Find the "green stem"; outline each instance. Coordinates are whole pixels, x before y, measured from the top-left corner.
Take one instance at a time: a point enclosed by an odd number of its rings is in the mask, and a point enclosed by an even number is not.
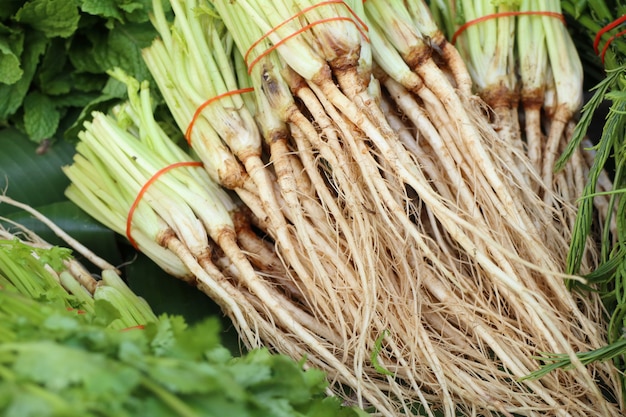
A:
[[[200,414],[195,411],[186,404],[180,399],[162,387],[162,386],[146,377],[145,377],[140,381],[143,386],[154,394],[173,411],[175,412],[177,417],[200,417]]]

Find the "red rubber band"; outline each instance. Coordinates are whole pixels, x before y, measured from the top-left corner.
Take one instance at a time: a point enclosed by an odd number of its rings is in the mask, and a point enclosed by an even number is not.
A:
[[[129,241],[135,249],[138,249],[136,242],[131,236],[132,218],[137,207],[150,185],[151,185],[161,176],[170,170],[176,168],[186,166],[202,166],[202,162],[196,161],[182,161],[166,166],[158,171],[143,185],[130,208],[127,216],[126,227],[126,235]]]
[[[456,32],[452,35],[451,43],[454,45],[459,35],[472,25],[496,18],[501,17],[524,16],[530,15],[537,16],[545,16],[557,18],[565,24],[565,18],[561,13],[546,11],[512,11],[508,12],[502,12],[490,14],[477,18],[467,22],[458,28]]]
[[[249,55],[254,48],[265,39],[280,28],[295,19],[309,11],[315,8],[330,4],[344,3],[345,4],[343,0],[329,0],[327,1],[321,2],[306,8],[284,21],[267,32],[251,45],[248,49],[244,55],[244,61],[247,66]]]
[[[197,108],[187,129],[185,133],[185,137],[189,145],[191,146],[191,136],[192,130],[197,119],[203,110],[208,106],[214,102],[226,97],[238,94],[248,93],[254,91],[254,87],[250,87],[241,89],[229,91],[222,94],[216,96],[206,101]]]
[[[133,326],[121,329],[120,331],[124,332],[132,330],[141,330],[145,329],[145,326],[143,325],[135,325],[137,326]]]
[[[356,24],[352,18],[346,17],[336,16],[316,21],[305,26],[301,28],[295,32],[284,38],[264,51],[256,58],[252,62],[248,67],[248,74],[250,75],[254,66],[264,57],[292,38],[302,33],[316,25],[332,21],[348,21]],[[369,39],[365,34],[364,36],[366,41],[369,43]]]
[[[602,62],[604,65],[605,55],[607,50],[613,40],[619,37],[625,35],[626,31],[622,31],[610,37],[606,42],[603,47],[601,52],[599,54],[599,44],[603,35],[609,31],[615,28],[620,25],[626,21],[626,15],[624,15],[610,23],[597,32],[595,37],[593,45],[595,53],[600,56]]]
[[[319,23],[335,20],[347,20],[353,22],[365,40],[369,43],[369,39],[366,33],[369,29],[366,23],[346,4],[344,0],[327,0],[313,5],[303,9],[267,32],[250,46],[244,55],[244,61],[248,67],[248,73],[250,74],[252,68],[259,60],[285,41],[305,31]],[[286,38],[281,40],[278,44],[272,46],[258,57],[250,64],[248,64],[249,55],[256,46],[273,33],[286,24],[299,17],[305,14],[312,9],[329,4],[343,4],[354,18],[354,20],[346,17],[334,17],[320,20],[320,21],[311,23],[300,29],[295,33],[290,35]]]

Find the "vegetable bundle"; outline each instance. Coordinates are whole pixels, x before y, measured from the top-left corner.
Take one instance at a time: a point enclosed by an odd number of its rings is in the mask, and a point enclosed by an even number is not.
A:
[[[267,349],[258,349],[236,358],[220,343],[220,324],[214,317],[189,327],[180,316],[155,316],[150,307],[126,286],[112,267],[75,241],[33,208],[0,195],[0,202],[19,206],[46,224],[77,251],[104,268],[100,281],[94,279],[67,248],[50,245],[24,226],[4,219],[12,230],[0,229],[0,413],[7,417],[134,416],[173,416],[196,417],[226,414],[239,417],[276,415],[291,416],[356,416],[365,414],[358,410],[342,406],[340,399],[327,397],[325,375],[317,370],[304,370],[301,363],[282,355],[271,354]]]
[[[583,68],[573,41],[567,29],[559,1],[524,0],[519,2],[463,1],[441,1],[432,3],[434,12],[466,62],[477,92],[493,112],[492,122],[501,139],[526,155],[531,165],[523,169],[527,180],[548,203],[555,206],[553,213],[556,221],[563,226],[564,235],[569,241],[576,221],[576,200],[582,195],[592,162],[594,153],[589,150],[591,142],[587,139],[571,150],[569,160],[555,170],[555,161],[571,141],[576,123],[576,117],[583,100]],[[605,224],[609,213],[609,202],[606,196],[600,195],[592,201],[597,208],[595,226],[601,230],[606,227],[606,233],[615,233],[615,222]],[[607,191],[613,186],[606,172],[599,171],[598,192]]]
[[[580,206],[576,220],[567,267],[568,272],[577,273],[581,271],[580,260],[589,242],[588,237],[594,235],[594,207],[599,199],[607,199],[608,207],[601,234],[599,238],[601,249],[597,268],[585,276],[589,283],[595,286],[601,295],[608,315],[607,345],[589,352],[582,352],[577,356],[586,363],[612,360],[621,372],[621,396],[626,399],[625,369],[626,339],[624,331],[626,322],[626,308],[624,263],[626,253],[624,249],[624,201],[622,197],[624,168],[624,85],[623,81],[625,66],[626,48],[623,39],[624,5],[619,2],[594,1],[590,2],[562,1],[562,7],[572,19],[572,27],[579,36],[578,41],[581,46],[581,54],[585,51],[591,56],[589,64],[603,67],[605,72],[602,78],[593,88],[593,96],[584,106],[580,120],[566,150],[557,163],[560,167],[569,162],[572,154],[581,143],[585,144],[588,135],[597,143],[591,150],[594,156],[587,181],[580,200]],[[557,354],[545,355],[545,366],[534,374],[539,376],[556,368],[570,367],[570,358]],[[594,131],[591,120],[599,115],[606,116],[601,131]],[[605,170],[613,173],[612,184],[605,182]],[[609,105],[607,114],[601,109],[605,103]]]
[[[605,344],[601,303],[597,295],[570,293],[564,283],[569,231],[553,219],[561,208],[535,190],[550,190],[534,172],[529,156],[497,134],[482,100],[472,94],[471,76],[457,51],[436,26],[425,3],[375,0],[310,2],[230,1],[170,1],[176,19],[168,23],[162,3],[155,0],[153,22],[161,37],[144,50],[144,58],[194,157],[175,147],[154,119],[148,89],[120,72],[114,74],[129,85],[129,103],[108,116],[97,112],[81,134],[74,164],[65,170],[72,183],[66,194],[95,217],[128,238],[172,274],[193,283],[217,301],[236,326],[247,346],[265,345],[295,357],[305,356],[310,364],[328,372],[336,392],[384,415],[423,414],[621,415],[617,370],[608,362],[586,368],[575,354]],[[542,352],[562,352],[571,358],[574,370],[551,373],[538,380],[523,378],[539,366],[535,358]],[[589,246],[582,259],[583,268],[592,269],[596,252]]]
[[[39,303],[87,315],[90,320],[111,329],[120,330],[144,325],[157,319],[149,305],[141,298],[134,294],[122,280],[117,269],[72,238],[47,218],[31,207],[5,196],[0,196],[0,204],[8,204],[23,209],[46,225],[57,235],[95,265],[102,269],[99,281],[73,256],[70,249],[51,245],[36,234],[22,225],[0,217],[0,286],[0,290],[11,290]]]

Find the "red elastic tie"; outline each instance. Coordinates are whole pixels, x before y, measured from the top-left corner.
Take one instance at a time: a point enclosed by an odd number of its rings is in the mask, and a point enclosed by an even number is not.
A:
[[[603,47],[601,52],[599,54],[599,44],[603,35],[609,31],[615,28],[626,21],[626,15],[622,15],[621,17],[615,20],[599,30],[595,37],[593,45],[595,53],[601,57],[602,63],[604,63],[605,55],[608,48],[612,41],[618,37],[623,36],[626,32],[626,30],[617,33],[609,38]]]
[[[250,46],[244,55],[244,61],[248,67],[248,73],[250,74],[252,68],[259,60],[285,41],[305,31],[319,23],[335,20],[345,20],[353,22],[365,40],[369,43],[369,39],[366,33],[369,29],[365,22],[346,4],[344,0],[327,0],[313,5],[303,9],[278,25],[268,31]],[[357,22],[352,19],[344,17],[329,18],[320,20],[320,21],[311,23],[300,29],[295,33],[290,35],[271,47],[254,60],[251,64],[248,64],[249,55],[256,46],[273,33],[286,24],[303,15],[315,8],[331,4],[340,4],[344,5]]]
[[[565,24],[565,18],[561,13],[546,11],[512,11],[508,12],[502,12],[491,14],[489,14],[467,22],[458,28],[456,32],[453,34],[451,42],[454,45],[459,35],[472,25],[496,18],[501,17],[524,16],[532,15],[535,16],[544,16],[557,18]]]
[[[248,67],[248,74],[251,74],[254,66],[264,57],[292,38],[302,33],[316,25],[332,21],[348,21],[356,24],[352,18],[346,17],[336,16],[316,21],[305,26],[301,28],[297,31],[282,39],[278,42],[267,49],[256,58],[252,62]],[[364,35],[366,41],[369,43],[369,38]]]
[[[193,116],[185,133],[185,137],[189,145],[191,146],[191,136],[192,130],[196,121],[203,110],[208,106],[214,102],[226,97],[238,94],[248,93],[254,91],[254,88],[250,87],[241,89],[229,91],[222,94],[216,96],[206,101],[197,108]]]
[[[158,171],[146,182],[140,190],[129,210],[126,223],[126,236],[134,248],[138,249],[136,242],[131,235],[132,218],[137,207],[143,196],[149,187],[151,185],[161,176],[170,170],[176,168],[186,166],[202,166],[202,162],[196,161],[182,161],[166,166]]]
[[[120,331],[124,332],[132,330],[141,330],[145,329],[145,326],[143,325],[138,325],[134,326],[121,329]]]

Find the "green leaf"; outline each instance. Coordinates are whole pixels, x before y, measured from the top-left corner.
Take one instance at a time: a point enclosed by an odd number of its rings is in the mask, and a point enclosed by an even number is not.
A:
[[[233,387],[232,380],[226,375],[220,372],[218,368],[205,363],[175,359],[160,358],[152,360],[154,358],[149,358],[146,362],[146,368],[144,370],[152,379],[172,392],[183,394],[188,394],[218,392],[223,395],[228,393],[229,389]]]
[[[80,17],[77,5],[74,1],[60,0],[33,0],[26,3],[17,13],[15,17],[17,21],[29,24],[35,29],[42,31],[48,38],[57,37],[61,37],[66,38],[70,36],[76,31]]]
[[[45,51],[48,41],[40,32],[26,32],[24,43],[24,50],[21,56],[21,67],[23,71],[22,77],[16,82],[12,84],[4,84],[0,83],[0,116],[0,121],[4,121],[19,109],[28,91],[36,70],[40,56]]]
[[[185,331],[179,330],[174,332],[177,333],[176,342],[172,347],[168,353],[173,356],[190,360],[201,360],[212,354],[214,359],[226,360],[230,357],[220,357],[222,354],[213,351],[221,346],[221,325],[219,321],[216,317],[210,317],[199,322],[190,327],[185,329]]]
[[[154,30],[150,23],[144,24],[136,24],[129,26],[123,26],[119,25],[112,29],[106,38],[94,38],[95,41],[93,50],[94,58],[103,72],[117,67],[121,68],[138,79],[146,79],[150,76],[141,54],[141,49],[149,45],[154,38]]]
[[[24,377],[41,384],[53,391],[60,391],[74,384],[84,384],[90,381],[96,381],[101,377],[110,377],[108,369],[109,365],[103,355],[95,354],[89,354],[83,350],[71,348],[48,341],[40,341],[20,344],[14,368],[17,373]],[[71,366],[68,366],[68,358],[71,358]]]
[[[83,129],[83,125],[85,121],[91,120],[93,111],[99,111],[105,113],[116,104],[122,101],[122,100],[126,95],[126,87],[120,82],[112,78],[109,78],[100,95],[85,103],[83,108],[73,124],[66,130],[64,135],[68,140],[73,141],[78,137],[78,133]]]
[[[151,0],[83,0],[81,7],[83,12],[109,19],[114,19],[121,23],[124,22],[130,22],[139,23],[149,21],[148,13],[151,9]]]
[[[12,34],[8,36],[0,36],[0,83],[8,84],[12,84],[18,81],[22,76],[24,72],[21,66],[20,59],[20,54],[22,53],[24,37],[22,31],[17,34]]]
[[[123,22],[123,17],[116,5],[117,1],[113,0],[84,0],[80,6],[82,11],[90,14],[100,16],[106,18],[112,18],[118,20],[119,22]]]
[[[71,74],[66,65],[67,61],[67,54],[64,40],[60,39],[53,39],[50,43],[44,56],[38,71],[37,84],[41,92],[48,95],[57,95],[69,93],[72,88],[72,79]],[[55,101],[55,106],[60,106],[59,102]]]
[[[127,22],[141,23],[149,21],[149,14],[152,9],[152,0],[122,0],[118,1],[118,5],[119,9],[123,11],[125,15],[124,17]],[[164,5],[164,9],[169,10],[169,2]]]
[[[27,95],[24,101],[24,126],[27,134],[31,140],[38,143],[45,139],[51,139],[58,127],[61,114],[49,97],[38,92],[34,91]]]
[[[3,413],[3,417],[43,417],[54,416],[55,411],[49,401],[50,399],[25,390],[19,390],[13,387],[13,397],[10,402],[4,410],[0,409]]]

